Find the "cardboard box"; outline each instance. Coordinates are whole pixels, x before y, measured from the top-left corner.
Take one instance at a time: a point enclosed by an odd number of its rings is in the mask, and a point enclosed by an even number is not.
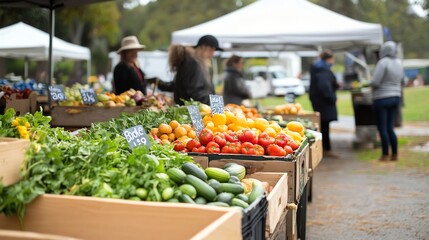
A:
[[[25,153],[29,145],[29,140],[20,139],[12,138],[0,138],[0,180],[4,186],[8,186],[20,180],[20,176],[19,173],[25,157]]]
[[[288,174],[288,203],[298,203],[308,179],[309,159],[309,148],[308,144],[305,140],[300,148],[299,154],[293,159],[267,156],[240,155],[236,154],[234,155],[230,154],[226,155],[222,154],[212,155],[208,155],[209,161],[209,167],[221,167],[229,162],[234,162],[242,165],[246,168],[246,172],[250,174],[256,172],[279,172]]]
[[[101,239],[105,240],[114,239],[125,239],[129,240],[136,239],[211,239],[215,240],[222,239],[241,239],[241,212],[234,208],[227,208],[179,203],[161,203],[114,199],[105,199],[93,197],[67,196],[46,194],[39,197],[27,206],[23,224],[24,230],[47,234],[53,234],[67,236],[89,240]],[[17,218],[0,215],[0,229],[19,230],[20,226]]]
[[[37,111],[37,93],[33,92],[29,95],[28,99],[16,99],[16,94],[11,94],[10,99],[6,102],[6,106],[5,109],[12,108],[14,109],[17,115],[21,115],[21,116],[28,112],[33,113]]]
[[[111,120],[113,118],[118,118],[121,113],[127,113],[132,114],[144,109],[139,106],[131,107],[106,107],[84,106],[74,107],[56,106],[52,109],[51,114],[52,118],[51,125],[55,127],[73,127],[78,128],[91,127],[91,124],[97,122],[103,122]]]
[[[266,232],[272,234],[276,228],[277,225],[280,221],[283,214],[286,210],[287,203],[288,199],[288,191],[286,191],[288,186],[287,177],[287,173],[280,173],[259,172],[255,173],[246,175],[246,178],[253,178],[257,179],[261,181],[268,182],[270,186],[273,186],[273,190],[267,195],[268,206],[266,225]]]
[[[310,145],[310,168],[313,170],[318,166],[323,157],[323,151],[322,140],[320,139],[316,139],[315,142]]]

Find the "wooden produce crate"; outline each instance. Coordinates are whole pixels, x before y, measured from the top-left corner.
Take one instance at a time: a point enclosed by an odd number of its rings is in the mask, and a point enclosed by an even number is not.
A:
[[[273,233],[277,225],[280,221],[283,214],[286,210],[287,203],[288,199],[288,191],[284,190],[288,187],[287,177],[287,173],[278,173],[260,172],[255,173],[246,175],[246,178],[254,178],[264,182],[268,182],[270,186],[273,186],[273,190],[267,195],[268,207],[266,225],[266,231],[269,235]]]
[[[241,212],[233,208],[227,208],[179,203],[161,203],[114,199],[105,199],[93,197],[67,196],[45,194],[28,205],[23,224],[24,230],[47,234],[56,234],[89,240],[94,239],[101,239],[106,240],[115,239],[178,239],[241,239]],[[17,218],[0,215],[0,229],[17,230],[21,228]]]
[[[290,121],[290,120],[294,120],[299,118],[302,119],[306,119],[314,123],[316,129],[313,130],[320,131],[321,122],[320,121],[320,113],[318,112],[305,112],[297,114],[279,114],[271,113],[271,111],[269,111],[270,113],[262,115],[265,117],[272,115],[278,115],[282,116],[283,120]]]
[[[91,127],[91,124],[97,122],[102,122],[112,120],[110,119],[119,117],[121,113],[125,112],[130,114],[135,113],[143,109],[139,106],[131,107],[104,107],[86,106],[72,107],[60,106],[56,106],[52,109],[51,114],[52,118],[51,125],[55,127],[67,127],[78,128]]]
[[[236,154],[226,154],[208,155],[209,161],[209,167],[223,167],[226,163],[231,162],[237,163],[246,167],[246,172],[250,174],[256,172],[279,172],[288,174],[288,203],[294,203],[299,202],[300,197],[308,180],[309,158],[309,149],[308,142],[303,141],[303,145],[300,148],[300,150],[295,158],[291,159],[278,157],[246,155]]]
[[[37,93],[33,92],[29,95],[28,99],[16,99],[16,94],[12,94],[8,100],[7,100],[5,109],[12,108],[14,109],[17,115],[21,115],[21,116],[28,112],[33,113],[37,111]]]
[[[8,186],[15,183],[21,179],[19,173],[25,157],[25,153],[29,145],[29,140],[20,139],[12,138],[0,138],[0,182],[2,182],[3,186]]]
[[[79,240],[76,238],[74,238],[56,235],[47,234],[43,234],[25,231],[4,230],[0,230],[0,239],[5,240]]]
[[[323,157],[323,151],[322,140],[320,139],[316,139],[315,142],[310,145],[310,158],[309,167],[313,170],[318,166]]]

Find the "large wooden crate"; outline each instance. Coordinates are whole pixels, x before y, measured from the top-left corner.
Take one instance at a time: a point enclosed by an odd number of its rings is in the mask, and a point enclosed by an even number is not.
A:
[[[79,240],[76,238],[74,238],[56,235],[47,234],[43,234],[25,231],[11,230],[0,230],[0,239],[3,240]]]
[[[12,108],[14,109],[17,115],[23,115],[26,113],[33,113],[37,111],[37,93],[33,92],[27,97],[29,98],[25,99],[16,99],[16,94],[12,94],[8,100],[7,100],[5,109]]]
[[[273,190],[267,195],[268,206],[266,225],[266,231],[268,234],[272,234],[276,228],[281,219],[282,215],[286,210],[287,203],[288,199],[288,191],[286,191],[288,186],[286,173],[280,173],[259,172],[255,173],[246,175],[246,178],[253,178],[257,179],[261,181],[268,182],[270,186],[273,186]]]
[[[323,157],[323,151],[322,140],[320,139],[316,139],[315,142],[310,145],[310,152],[309,150],[310,156],[310,163],[309,161],[310,166],[309,167],[313,170],[318,166]]]
[[[25,153],[29,145],[29,140],[20,139],[12,138],[0,138],[0,181],[4,186],[8,186],[20,180],[20,176],[19,173],[25,157]]]
[[[211,239],[215,240],[222,239],[241,239],[241,212],[233,208],[227,208],[179,203],[161,203],[89,197],[50,195],[46,194],[38,198],[27,207],[23,224],[24,230],[40,233],[61,235],[90,240],[91,239],[125,239],[129,240],[136,239]],[[17,218],[0,215],[0,229],[19,230],[20,226]]]
[[[222,167],[227,163],[232,162],[240,164],[246,167],[246,172],[250,173],[259,172],[279,172],[288,174],[288,203],[294,203],[299,202],[300,197],[308,180],[309,158],[309,147],[307,142],[303,142],[304,145],[300,147],[300,150],[298,154],[294,159],[288,160],[284,158],[265,156],[235,155],[228,155],[218,154],[216,160],[212,160],[211,155],[208,156],[209,160],[209,167]],[[251,160],[245,160],[247,159],[253,159]]]
[[[133,114],[143,109],[139,106],[131,107],[106,107],[84,106],[75,107],[55,106],[51,111],[52,120],[51,123],[52,126],[61,127],[70,127],[77,128],[90,127],[92,123],[99,122],[109,121],[113,118],[118,118],[121,113],[126,113]]]

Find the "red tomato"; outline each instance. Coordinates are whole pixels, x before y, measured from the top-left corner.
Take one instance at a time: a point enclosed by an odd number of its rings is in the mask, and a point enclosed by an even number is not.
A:
[[[286,151],[281,147],[275,144],[272,144],[267,147],[267,151],[268,155],[273,156],[286,156]]]
[[[186,147],[189,151],[192,151],[194,147],[199,148],[201,145],[202,144],[198,141],[194,139],[192,139],[188,141]]]
[[[199,139],[200,143],[205,146],[207,146],[208,143],[212,141],[214,137],[213,132],[209,129],[205,128],[200,132]]]
[[[220,153],[220,148],[218,144],[216,142],[212,141],[208,143],[206,147],[207,154],[208,153]]]
[[[227,142],[239,142],[238,135],[236,132],[231,132],[229,133],[224,133],[225,138]]]
[[[198,147],[194,147],[192,150],[192,152],[205,153],[206,153],[206,147],[204,146],[199,146],[201,147],[196,148]]]
[[[236,142],[234,143],[229,143],[228,145],[228,149],[229,153],[236,154],[241,154],[241,144],[240,142]]]
[[[291,146],[287,145],[284,147],[284,148],[287,154],[293,154],[293,150],[294,151]]]
[[[218,144],[220,148],[223,148],[226,144],[227,142],[224,135],[222,134],[216,134],[214,138],[214,141]]]
[[[261,133],[260,135],[259,133],[258,140],[258,144],[263,147],[265,148],[269,145],[273,143],[274,143],[274,138],[270,137],[267,133]]]
[[[291,139],[289,136],[283,133],[281,133],[277,135],[274,142],[275,144],[283,148],[284,147],[286,146]]]
[[[238,137],[239,139],[242,143],[246,142],[255,143],[255,140],[257,144],[257,140],[258,140],[256,136],[252,131],[248,129],[244,129],[239,135]]]
[[[252,143],[248,142],[244,142],[241,146],[241,153],[244,154],[250,155],[254,155],[255,153],[254,145]]]
[[[296,150],[299,146],[296,142],[292,140],[293,141],[289,141],[288,145],[294,150]]]
[[[177,151],[181,151],[185,150],[185,146],[182,141],[177,140],[173,142],[174,146],[174,150]]]
[[[265,151],[263,147],[257,144],[254,144],[254,150],[256,155],[264,155]]]

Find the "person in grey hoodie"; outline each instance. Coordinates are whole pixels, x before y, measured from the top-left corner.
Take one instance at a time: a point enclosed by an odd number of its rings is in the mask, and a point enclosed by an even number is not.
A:
[[[384,43],[380,51],[380,59],[376,65],[370,86],[372,87],[373,100],[373,104],[376,117],[377,127],[381,139],[382,149],[382,155],[379,160],[381,161],[385,161],[389,160],[389,144],[391,148],[391,153],[390,160],[395,161],[398,157],[398,148],[397,137],[394,131],[394,122],[400,106],[401,90],[401,85],[404,74],[404,70],[401,62],[397,57],[396,43],[389,41]]]
[[[241,105],[243,100],[250,97],[250,93],[245,84],[243,77],[242,70],[244,62],[242,57],[236,55],[232,55],[226,62],[226,65],[224,79],[224,89],[223,96],[225,104],[232,104]]]

